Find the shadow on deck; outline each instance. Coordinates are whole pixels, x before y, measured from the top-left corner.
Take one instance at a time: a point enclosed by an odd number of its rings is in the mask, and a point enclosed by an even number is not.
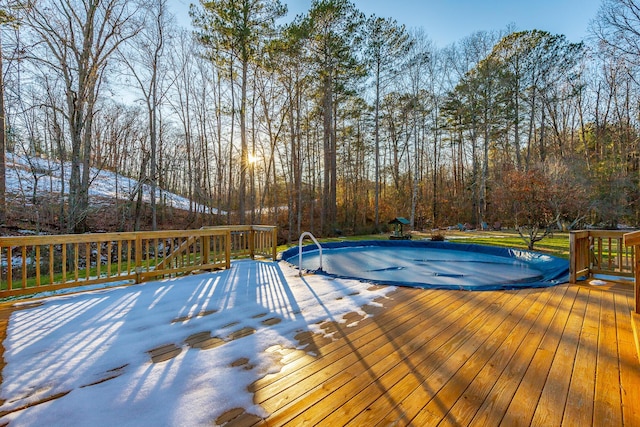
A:
[[[492,292],[465,292],[399,288],[385,305],[355,327],[338,325],[334,341],[318,346],[322,356],[312,359],[303,356],[289,360],[286,368],[253,384],[254,400],[272,415],[256,424],[277,425],[542,425],[590,425],[629,426],[640,425],[640,368],[634,346],[630,318],[633,301],[632,288],[617,287],[606,289],[585,285],[563,285],[550,288]],[[241,416],[228,423],[240,425],[247,421]]]
[[[228,425],[512,425],[583,425],[640,426],[640,366],[635,348],[630,316],[634,301],[631,287],[598,287],[582,284],[513,291],[469,292],[399,288],[382,301],[384,307],[363,307],[370,316],[354,325],[340,324],[324,325],[333,332],[332,339],[312,334],[300,338],[301,343],[307,341],[309,352],[298,350],[283,351],[282,370],[256,381],[250,388],[255,400],[269,415],[265,420],[239,408],[218,419],[218,423]],[[11,307],[5,305],[0,311],[0,338],[4,340]]]

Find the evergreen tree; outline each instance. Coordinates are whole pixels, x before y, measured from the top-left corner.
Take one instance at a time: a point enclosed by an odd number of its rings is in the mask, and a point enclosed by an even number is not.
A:
[[[231,79],[232,85],[236,84],[233,70],[237,62],[240,68],[240,104],[239,111],[241,147],[240,152],[240,176],[238,201],[239,219],[240,224],[245,224],[246,204],[247,172],[249,165],[249,154],[247,136],[247,96],[249,81],[249,65],[253,62],[257,62],[266,43],[267,39],[275,35],[276,26],[275,21],[286,14],[287,9],[277,0],[200,0],[202,11],[192,8],[191,13],[194,25],[199,29],[199,40],[208,48],[213,60],[223,62],[225,57],[230,58]]]
[[[398,24],[395,20],[371,16],[367,21],[367,26],[365,54],[368,64],[371,68],[370,72],[373,78],[375,90],[374,99],[374,125],[375,199],[374,203],[375,217],[374,223],[376,231],[379,227],[380,170],[380,101],[385,96],[381,92],[394,77],[398,76],[403,68],[402,63],[410,49],[412,42],[404,26]]]
[[[360,31],[364,22],[364,17],[349,0],[313,0],[309,13],[300,23],[306,38],[312,63],[317,77],[323,123],[323,190],[321,214],[322,228],[325,233],[331,233],[336,226],[337,212],[337,143],[334,112],[337,108],[338,94],[346,92],[349,87],[355,87],[354,81],[363,76],[363,67],[358,55],[361,42]]]

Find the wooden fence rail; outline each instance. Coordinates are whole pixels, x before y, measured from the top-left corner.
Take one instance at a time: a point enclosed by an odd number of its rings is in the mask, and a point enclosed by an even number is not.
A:
[[[639,261],[635,255],[639,253],[637,249],[640,245],[640,232],[629,232],[610,230],[587,230],[570,232],[570,282],[575,284],[580,277],[590,279],[596,275],[606,276],[609,281],[613,280],[617,277],[624,278],[635,278],[634,290],[635,294],[635,312],[640,314],[640,282],[639,278],[640,270]]]
[[[634,269],[635,286],[634,290],[635,308],[634,323],[633,323],[636,340],[636,344],[638,351],[638,355],[640,358],[640,342],[638,338],[640,336],[640,332],[637,328],[640,324],[640,260],[638,256],[635,260]],[[627,233],[624,236],[624,242],[626,246],[633,247],[637,254],[640,246],[640,230],[635,232]]]
[[[230,267],[231,259],[258,256],[269,257],[275,260],[277,253],[277,229],[273,226],[248,226],[210,227],[194,230],[180,230],[71,235],[57,235],[14,237],[0,237],[0,298],[81,286],[113,282],[138,283],[148,280],[185,274],[199,270],[210,270]]]
[[[595,275],[604,275],[613,277],[630,278],[634,277],[634,252],[633,247],[624,244],[624,238],[625,232],[612,230],[588,230],[570,232],[570,282],[575,283],[579,277],[591,278]]]

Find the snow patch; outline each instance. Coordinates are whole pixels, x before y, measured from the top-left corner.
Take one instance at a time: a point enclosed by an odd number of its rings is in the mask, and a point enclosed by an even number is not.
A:
[[[71,168],[70,162],[61,163],[57,160],[37,157],[25,157],[16,155],[12,153],[6,153],[6,183],[7,193],[16,194],[22,194],[28,199],[35,189],[36,193],[61,193],[63,188],[63,169],[66,182],[68,181]],[[101,200],[119,199],[124,200],[131,199],[140,186],[139,181],[119,175],[113,172],[91,167],[90,174],[92,179],[89,191],[89,196],[95,199],[94,204],[109,203]],[[166,205],[180,210],[189,210],[189,199],[157,188],[156,195],[158,202],[163,198]],[[195,209],[200,212],[209,212],[224,215],[226,212],[196,204]],[[151,190],[149,185],[143,184],[143,200],[149,204]],[[67,195],[69,190],[68,183],[64,182],[64,194]]]
[[[253,403],[253,396],[246,388],[261,378],[280,369],[278,349],[296,349],[312,354],[314,349],[301,346],[295,337],[305,330],[328,336],[320,325],[329,321],[355,326],[354,317],[367,318],[363,305],[380,305],[373,300],[387,295],[394,287],[374,287],[358,281],[335,279],[312,275],[299,278],[298,270],[284,263],[247,261],[234,261],[229,270],[114,289],[106,289],[45,299],[37,306],[31,302],[11,314],[6,338],[0,412],[8,412],[0,421],[22,426],[56,426],[79,425],[105,426],[176,425],[210,425],[222,414],[234,408],[243,408],[248,412],[262,417],[267,415],[262,408]],[[211,341],[222,345],[206,349],[189,343],[194,337]],[[152,351],[170,351],[168,360],[153,363],[150,355]]]

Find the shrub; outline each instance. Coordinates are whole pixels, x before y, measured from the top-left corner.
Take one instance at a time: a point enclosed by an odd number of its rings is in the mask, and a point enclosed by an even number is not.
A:
[[[431,231],[431,241],[444,241],[446,236],[445,235],[445,231],[436,229]]]

